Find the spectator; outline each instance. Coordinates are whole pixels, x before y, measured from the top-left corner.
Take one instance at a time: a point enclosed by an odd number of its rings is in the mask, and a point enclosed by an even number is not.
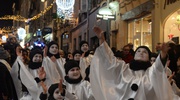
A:
[[[131,62],[133,59],[133,57],[130,52],[130,48],[129,45],[125,45],[123,48],[122,55],[122,59],[127,63]]]
[[[134,53],[133,47],[133,44],[132,43],[128,43],[129,47],[130,47],[130,51],[129,51],[134,58],[135,51]]]
[[[11,70],[11,68],[9,64],[8,64],[6,60],[10,58],[10,57],[9,53],[5,50],[3,49],[5,48],[0,47],[0,100],[18,100],[17,97],[16,92],[12,78],[9,71]]]
[[[161,43],[157,43],[156,45],[156,49],[155,47],[156,50],[156,53],[159,54],[161,50]]]
[[[79,50],[75,50],[73,53],[73,59],[79,64],[81,56],[81,52]]]
[[[158,54],[155,53],[151,53],[151,58],[150,61],[152,65],[155,61],[158,55]]]
[[[81,41],[80,44],[79,48],[80,47],[81,56],[80,61],[80,65],[79,63],[81,70],[81,74],[83,78],[84,79],[86,75],[85,72],[86,68],[90,65],[93,57],[94,56],[90,54],[89,45],[87,41]]]
[[[12,35],[14,34],[9,34],[8,37],[7,42],[4,46],[4,49],[8,51],[11,56],[10,63],[11,67],[15,61],[17,57],[16,52],[16,47],[19,46],[19,45],[16,39],[16,36]]]

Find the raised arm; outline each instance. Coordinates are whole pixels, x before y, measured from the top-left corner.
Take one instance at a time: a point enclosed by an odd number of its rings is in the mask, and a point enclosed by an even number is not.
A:
[[[160,51],[161,59],[165,59],[167,57],[168,51],[170,48],[167,43],[163,43],[161,47],[161,53]]]
[[[105,41],[104,32],[102,29],[96,26],[93,28],[93,29],[97,36],[99,40],[99,43],[100,45]]]
[[[168,55],[168,51],[170,48],[167,43],[163,43],[161,46],[160,58],[163,65],[165,66],[167,59]]]

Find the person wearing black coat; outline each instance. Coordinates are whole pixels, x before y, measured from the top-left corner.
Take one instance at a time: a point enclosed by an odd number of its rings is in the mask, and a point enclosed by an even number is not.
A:
[[[0,100],[18,100],[17,97],[16,91],[14,85],[12,78],[9,71],[10,69],[10,67],[6,60],[7,59],[10,57],[7,51],[5,51],[1,46],[0,48]]]

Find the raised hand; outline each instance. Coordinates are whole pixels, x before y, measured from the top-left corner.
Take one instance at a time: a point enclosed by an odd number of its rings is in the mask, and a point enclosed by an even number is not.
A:
[[[21,49],[23,49],[19,46],[16,47],[16,52],[17,56],[21,56],[22,58],[22,53]]]
[[[93,28],[93,30],[96,34],[99,39],[100,44],[102,44],[105,40],[104,33],[102,29],[96,26]]]
[[[164,59],[166,58],[168,51],[170,48],[167,43],[163,43],[161,47],[161,58]]]
[[[59,90],[61,93],[62,95],[63,93],[63,83],[62,85],[63,81],[61,78],[60,81],[58,85]]]
[[[173,78],[175,74],[175,72],[173,72],[172,75],[171,74],[168,78],[168,80],[170,83],[171,85],[174,81]]]
[[[56,59],[53,55],[50,59],[54,62],[56,61]]]
[[[43,93],[46,94],[48,90],[47,86],[46,85],[42,80],[40,83],[40,85],[41,85],[43,89]]]
[[[45,78],[46,76],[46,72],[44,71],[44,67],[40,67],[38,70],[39,79],[41,80]]]
[[[83,58],[84,57],[86,52],[83,52],[81,56]]]
[[[46,45],[43,51],[43,56],[46,57],[47,56],[47,52],[48,48]]]

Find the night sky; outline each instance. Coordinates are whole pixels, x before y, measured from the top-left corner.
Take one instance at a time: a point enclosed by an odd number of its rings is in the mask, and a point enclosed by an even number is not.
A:
[[[2,17],[6,15],[13,15],[12,8],[13,3],[14,3],[18,4],[18,0],[0,0],[0,17]],[[0,28],[5,27],[11,26],[10,27],[14,24],[12,24],[12,20],[7,20],[9,21],[4,20],[0,20]],[[18,8],[17,5],[16,7]]]

